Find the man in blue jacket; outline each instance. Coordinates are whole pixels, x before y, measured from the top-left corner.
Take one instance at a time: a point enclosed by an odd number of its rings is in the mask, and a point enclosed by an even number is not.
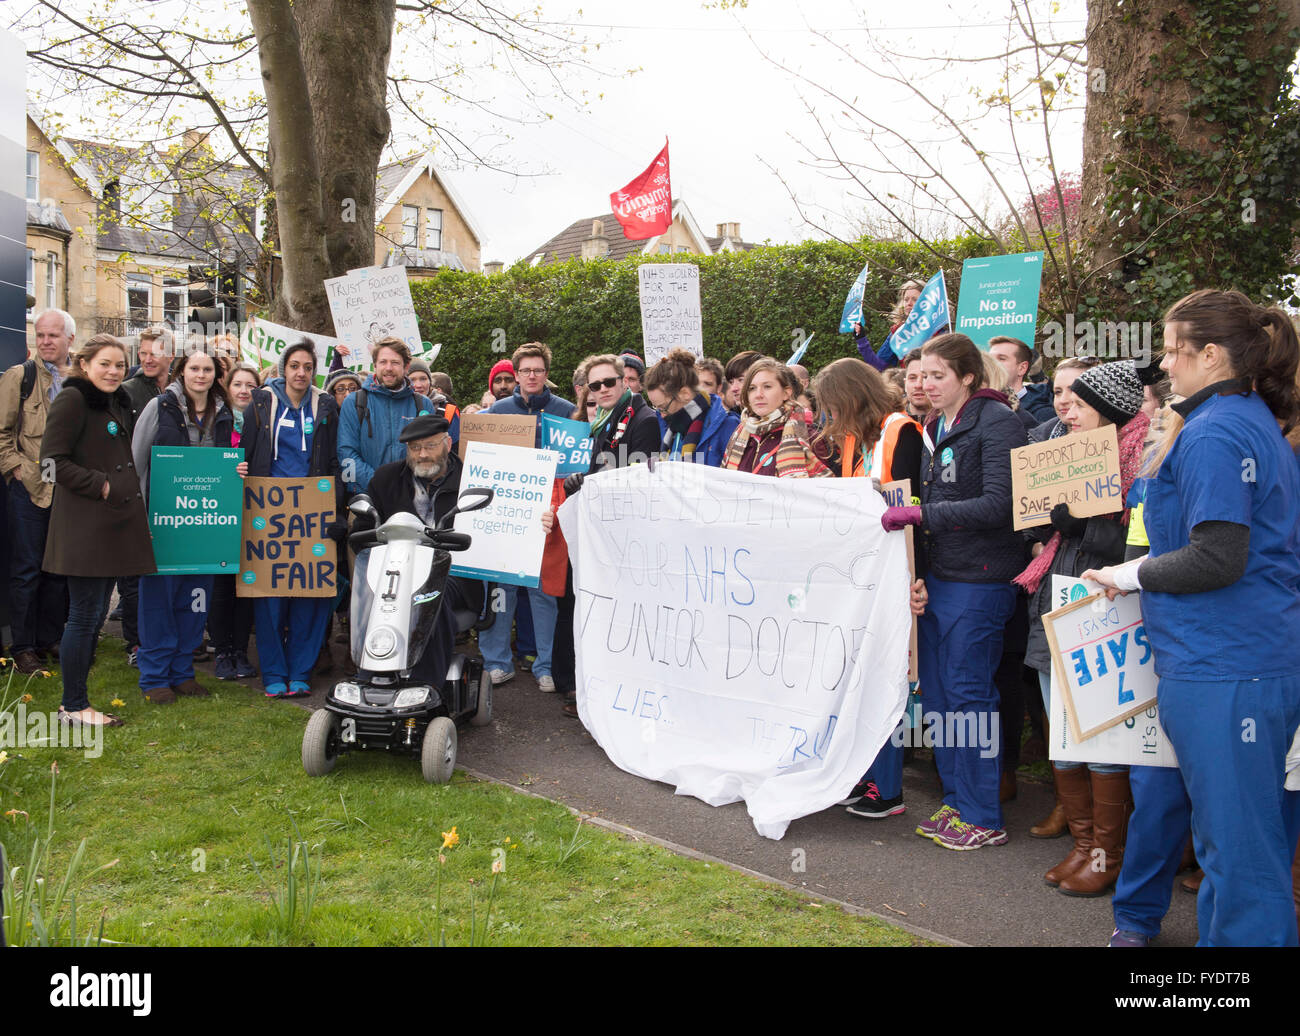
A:
[[[338,451],[342,474],[349,494],[364,492],[377,468],[383,464],[404,460],[407,449],[398,437],[406,425],[417,416],[432,414],[434,407],[429,399],[414,392],[405,378],[405,370],[411,359],[408,347],[399,339],[389,337],[376,343],[372,352],[374,372],[365,382],[362,389],[349,395],[341,407],[338,435]]]
[[[546,384],[552,357],[549,347],[537,341],[517,347],[512,357],[518,383],[513,395],[500,399],[488,409],[487,413],[538,416],[547,412],[567,419],[574,416],[574,404],[552,394]],[[502,583],[492,607],[497,613],[494,625],[479,634],[478,643],[487,670],[494,685],[503,684],[514,677],[511,631],[517,603],[518,587]],[[547,692],[554,692],[556,687],[552,674],[552,652],[558,605],[557,599],[544,593],[538,587],[526,589],[533,626],[536,657],[531,669],[540,689]],[[540,419],[536,427],[535,446],[542,449],[542,433]]]
[[[1027,344],[1011,336],[995,336],[989,340],[988,352],[1005,369],[1008,378],[1007,395],[1018,399],[1020,410],[1031,416],[1033,421],[1026,421],[1028,428],[1057,417],[1053,404],[1051,387],[1047,384],[1026,384],[1024,380],[1033,362],[1033,353]]]

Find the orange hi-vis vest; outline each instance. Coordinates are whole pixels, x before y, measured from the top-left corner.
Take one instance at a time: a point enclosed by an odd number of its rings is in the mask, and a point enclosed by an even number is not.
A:
[[[894,452],[903,427],[908,424],[915,426],[920,433],[920,424],[903,412],[891,412],[881,422],[882,431],[870,455],[870,464],[866,462],[862,451],[857,448],[856,438],[851,435],[846,435],[842,457],[842,477],[876,477],[883,483],[891,481]]]

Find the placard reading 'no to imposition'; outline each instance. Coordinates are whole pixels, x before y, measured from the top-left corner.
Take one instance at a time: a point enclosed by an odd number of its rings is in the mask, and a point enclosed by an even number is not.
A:
[[[326,534],[327,527],[335,520],[335,497],[332,477],[275,478],[249,477],[244,482],[243,540],[236,594],[241,597],[334,597],[337,591],[337,545]]]

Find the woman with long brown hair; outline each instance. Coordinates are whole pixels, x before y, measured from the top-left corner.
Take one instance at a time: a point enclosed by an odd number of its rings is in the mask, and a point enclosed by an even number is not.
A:
[[[1151,550],[1142,559],[1081,574],[1106,586],[1110,595],[1141,589],[1144,625],[1157,661],[1159,716],[1178,758],[1192,807],[1191,822],[1197,858],[1205,873],[1197,904],[1201,945],[1298,945],[1291,870],[1300,830],[1300,773],[1296,772],[1300,707],[1300,683],[1293,652],[1277,648],[1300,643],[1300,465],[1286,436],[1300,424],[1300,342],[1288,313],[1256,305],[1239,292],[1204,289],[1179,300],[1165,315],[1163,370],[1168,374],[1183,424],[1147,486],[1143,516]]]
[[[770,357],[762,357],[751,365],[746,372],[740,394],[742,403],[741,420],[727,448],[722,468],[778,477],[824,477],[832,474],[810,443],[803,413],[793,401],[801,386],[787,366]]]

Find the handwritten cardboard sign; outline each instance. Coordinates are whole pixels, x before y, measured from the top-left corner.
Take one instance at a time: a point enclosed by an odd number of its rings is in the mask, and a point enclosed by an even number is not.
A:
[[[360,365],[364,356],[365,368],[369,370],[372,344],[386,337],[396,337],[404,341],[413,354],[418,356],[424,352],[405,268],[396,266],[363,268],[349,271],[344,276],[326,279],[324,283],[338,340],[352,351],[348,359],[350,367]]]
[[[1067,503],[1072,515],[1079,518],[1112,513],[1123,509],[1117,433],[1113,424],[1092,431],[1076,433],[1011,450],[1013,527],[1017,530],[1049,524],[1051,511],[1059,503]]]
[[[300,331],[287,326],[278,324],[257,316],[251,316],[245,324],[241,342],[241,357],[259,368],[278,362],[286,346],[305,338],[312,342],[316,357],[316,374],[318,383],[323,383],[323,379],[330,366],[337,340],[328,336]],[[364,358],[364,366],[357,368],[353,363],[355,356],[349,356],[346,361],[352,369],[369,369],[368,353]]]
[[[244,481],[243,534],[237,597],[304,597],[333,598],[337,591],[337,552],[335,542],[326,535],[326,529],[335,519],[335,495],[332,477],[275,478],[249,477]]]
[[[1139,595],[1132,594],[1109,601],[1099,592],[1043,615],[1044,629],[1052,654],[1055,676],[1066,706],[1073,739],[1080,743],[1148,709],[1155,703],[1157,683],[1154,658],[1142,617]]]
[[[459,450],[460,457],[464,461],[469,442],[480,442],[514,446],[530,449],[536,448],[537,418],[532,415],[493,414],[485,412],[461,415]]]
[[[688,263],[644,264],[638,267],[640,307],[646,363],[650,367],[674,348],[686,348],[698,356],[703,356],[703,339],[698,266]]]
[[[911,504],[911,485],[909,480],[898,480],[882,484],[881,491],[888,506],[907,506]],[[917,620],[913,615],[909,643],[909,682],[915,682],[919,679],[918,664]],[[911,582],[916,580],[916,571],[913,528],[909,525],[905,530],[908,569]]]

